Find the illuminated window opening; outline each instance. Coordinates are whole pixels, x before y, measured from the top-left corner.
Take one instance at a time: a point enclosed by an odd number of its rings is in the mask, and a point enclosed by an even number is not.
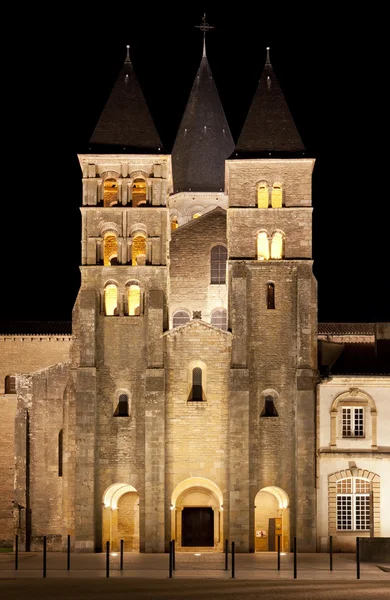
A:
[[[202,216],[202,213],[198,212],[197,212],[192,215],[192,219],[196,219]]]
[[[226,272],[227,252],[227,248],[222,245],[216,245],[211,250],[210,256],[211,280],[211,284],[226,284]]]
[[[103,190],[104,198],[104,207],[110,207],[118,204],[118,186],[117,181],[113,178],[107,178],[104,182]]]
[[[117,303],[117,288],[115,284],[108,284],[105,288],[104,292],[105,310],[105,316],[115,316],[118,314]]]
[[[134,266],[141,263],[145,264],[146,258],[146,237],[142,235],[137,235],[133,238],[132,247],[132,265]]]
[[[260,416],[263,417],[277,417],[279,416],[275,406],[273,397],[269,395],[268,394],[265,398],[264,406]]]
[[[179,226],[177,217],[173,217],[171,220],[171,229],[172,231],[178,228]]]
[[[114,414],[115,417],[128,417],[129,415],[129,399],[127,394],[120,394],[117,407]]]
[[[145,179],[138,178],[133,181],[132,192],[132,205],[135,207],[146,205],[147,201],[146,196],[147,185]]]
[[[274,183],[272,190],[272,198],[271,202],[272,208],[282,208],[283,196],[283,194],[282,185],[278,183]]]
[[[7,375],[5,378],[5,394],[16,394],[16,378],[15,376]]]
[[[211,316],[211,324],[225,331],[227,330],[227,310],[223,308],[220,308],[213,310]]]
[[[280,232],[276,232],[272,235],[271,244],[271,259],[282,259],[283,251],[283,234]]]
[[[269,282],[267,285],[267,309],[275,309],[275,287],[273,283]]]
[[[370,481],[360,478],[351,477],[337,481],[337,486],[336,490],[337,496],[337,530],[366,531],[370,531],[370,496],[371,486]]]
[[[135,284],[131,284],[128,289],[128,316],[139,316],[141,313],[141,291],[139,286]]]
[[[202,368],[197,367],[192,370],[192,384],[191,395],[190,400],[197,401],[203,401],[202,376]]]
[[[262,182],[258,184],[257,191],[257,202],[258,208],[268,208],[269,202],[269,195],[268,186],[266,182]]]
[[[118,252],[118,247],[117,238],[115,234],[111,233],[107,233],[104,237],[103,246],[103,262],[104,266],[114,265],[118,264],[117,258]]]
[[[257,250],[258,260],[268,260],[269,258],[269,242],[267,232],[263,231],[258,234],[257,241]]]
[[[173,328],[183,325],[189,322],[190,320],[190,315],[187,311],[179,310],[180,311],[176,311],[173,315]]]

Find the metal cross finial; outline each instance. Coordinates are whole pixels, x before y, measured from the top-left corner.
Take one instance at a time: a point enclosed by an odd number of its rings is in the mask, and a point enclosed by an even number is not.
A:
[[[130,45],[126,45],[127,54],[126,57],[125,61],[126,63],[130,63],[131,62],[130,55]]]
[[[202,24],[198,26],[194,26],[200,29],[203,33],[203,57],[207,56],[206,55],[205,37],[207,32],[212,29],[214,29],[214,26],[209,25],[206,20],[206,13],[204,13],[202,20]]]

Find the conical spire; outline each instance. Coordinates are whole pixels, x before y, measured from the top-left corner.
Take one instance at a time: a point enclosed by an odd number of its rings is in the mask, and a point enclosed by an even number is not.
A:
[[[254,155],[272,151],[283,152],[297,152],[305,150],[304,146],[272,67],[269,54],[269,48],[267,48],[267,56],[263,72],[250,108],[236,146],[237,155],[246,154]]]
[[[234,144],[231,134],[206,55],[205,39],[203,45],[203,53],[201,61],[179,129],[174,145],[172,153],[173,183],[175,192],[184,191],[200,191],[209,192],[224,191],[224,162],[232,153],[234,149]],[[204,33],[210,28],[203,18],[204,24],[199,27]]]
[[[127,151],[139,153],[159,153],[162,149],[162,145],[131,62],[129,49],[127,45],[127,56],[90,140],[90,144],[97,144],[107,146],[125,147]]]

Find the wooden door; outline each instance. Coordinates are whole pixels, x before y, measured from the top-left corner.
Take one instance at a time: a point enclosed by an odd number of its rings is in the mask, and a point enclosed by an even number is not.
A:
[[[214,546],[214,513],[212,508],[204,507],[190,507],[182,509],[182,546],[202,547],[207,546]]]

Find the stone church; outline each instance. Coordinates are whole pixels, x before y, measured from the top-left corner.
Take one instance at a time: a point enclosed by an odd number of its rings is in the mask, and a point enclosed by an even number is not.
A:
[[[237,143],[233,141],[203,45],[203,55],[171,154],[165,152],[128,54],[91,138],[89,154],[79,155],[82,190],[81,286],[74,307],[71,327],[64,323],[4,324],[0,334],[0,546],[12,546],[17,533],[21,550],[41,550],[44,534],[50,550],[65,550],[69,534],[74,552],[99,552],[108,540],[115,551],[123,538],[126,552],[167,552],[170,539],[175,539],[177,551],[222,551],[225,539],[233,540],[239,552],[274,551],[280,534],[282,551],[291,551],[294,535],[300,552],[327,551],[328,535],[334,535],[334,549],[351,550],[357,536],[390,536],[390,520],[384,509],[390,502],[390,397],[389,324],[317,323],[317,290],[312,257],[312,175],[315,159],[308,157],[267,54],[259,84]]]

